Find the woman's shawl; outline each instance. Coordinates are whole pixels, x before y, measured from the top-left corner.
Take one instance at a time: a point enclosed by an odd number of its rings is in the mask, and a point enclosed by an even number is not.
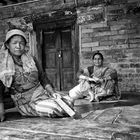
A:
[[[0,79],[6,87],[10,87],[12,83],[13,77],[13,76],[15,73],[15,66],[14,61],[11,55],[9,54],[8,49],[4,49],[0,50]],[[26,72],[37,71],[37,69],[34,61],[30,54],[26,53],[22,55],[21,58],[22,63],[23,67],[23,70]]]
[[[117,71],[114,69],[107,67],[103,67],[101,72],[100,70],[100,74],[99,72],[97,76],[94,71],[94,67],[93,66],[89,66],[91,67],[88,67],[86,71],[87,71],[89,76],[91,77],[93,76],[104,79],[105,82],[102,84],[104,85],[102,85],[105,90],[109,90],[108,89],[110,90],[110,94],[114,94],[117,98],[118,99],[119,99],[121,95],[118,87],[118,80]]]
[[[88,74],[90,77],[94,76],[99,78],[112,79],[116,81],[117,80],[118,80],[117,74],[116,70],[108,67],[103,67],[101,72],[100,70],[100,72],[97,76],[94,72],[94,68],[95,67],[91,66],[87,68]]]

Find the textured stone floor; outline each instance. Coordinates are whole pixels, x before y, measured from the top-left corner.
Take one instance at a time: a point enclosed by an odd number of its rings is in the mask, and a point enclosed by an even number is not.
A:
[[[131,96],[126,94],[123,99],[117,102],[108,102],[94,103],[90,103],[86,100],[81,99],[76,101],[75,105],[75,109],[82,114],[82,118],[77,120],[68,117],[66,118],[52,119],[35,117],[37,118],[22,117],[16,112],[14,110],[7,112],[6,117],[7,118],[5,122],[0,123],[0,140],[46,140],[44,139],[53,140],[90,140],[110,140],[108,139],[115,140],[140,140],[140,96],[135,95]]]

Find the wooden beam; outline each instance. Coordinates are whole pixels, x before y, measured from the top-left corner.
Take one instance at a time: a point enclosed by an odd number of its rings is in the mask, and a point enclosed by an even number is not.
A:
[[[3,5],[13,4],[18,3],[16,1],[12,0],[3,0],[2,2],[6,3]]]
[[[97,5],[100,4],[105,3],[105,0],[76,0],[77,4],[78,7],[83,6],[93,5]]]
[[[46,0],[48,1],[42,0],[42,2],[41,4],[39,0],[37,0],[33,1],[26,2],[23,4],[21,3],[14,5],[15,8],[13,9],[13,5],[1,7],[0,8],[1,13],[3,13],[3,17],[7,18],[18,17],[26,16],[30,16],[35,17],[33,16],[40,15],[46,13],[54,12],[59,11],[64,11],[75,8],[83,6],[93,5],[97,5],[105,2],[103,1],[105,0],[67,0],[64,4],[64,0],[57,0],[59,1]],[[10,9],[14,11],[9,12]],[[31,6],[32,8],[32,10],[30,10],[30,8]],[[32,5],[37,5],[33,7],[32,6]],[[10,0],[6,0],[7,2]],[[19,0],[21,1],[23,0]]]
[[[111,0],[63,0],[63,3],[68,4],[66,3],[71,3],[71,2],[75,4],[76,7],[83,6],[91,5],[95,5],[104,3],[107,4],[111,2]],[[0,0],[0,4],[1,3],[4,5],[12,4],[26,2],[29,0]],[[56,3],[54,1],[51,3]]]
[[[2,5],[6,5],[19,3],[26,2],[28,0],[0,0],[0,3],[2,3]]]

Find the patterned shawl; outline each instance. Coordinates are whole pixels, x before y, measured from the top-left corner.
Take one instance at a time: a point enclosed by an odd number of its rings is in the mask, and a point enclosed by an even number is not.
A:
[[[1,49],[0,52],[0,79],[6,87],[10,87],[12,83],[13,77],[13,76],[15,73],[15,66],[14,61],[11,55],[9,54],[8,49]],[[23,65],[23,70],[26,72],[37,71],[37,68],[33,59],[30,54],[26,53],[21,56],[21,60]]]

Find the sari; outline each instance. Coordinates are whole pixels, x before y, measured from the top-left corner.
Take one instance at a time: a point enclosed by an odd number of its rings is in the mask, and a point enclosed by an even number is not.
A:
[[[94,70],[94,66],[91,66],[87,68],[87,70],[89,77],[96,77],[103,80],[104,81],[100,83],[96,82],[98,83],[94,82],[96,83],[89,82],[91,90],[92,90],[94,95],[95,95],[95,100],[97,96],[100,99],[97,99],[98,101],[103,100],[116,100],[120,99],[120,92],[118,86],[118,80],[117,71],[115,69],[107,67],[101,67],[100,70],[96,71]]]
[[[96,71],[94,70],[94,66],[90,66],[83,70],[81,74],[88,77],[93,78],[98,78],[103,80],[103,82],[100,82],[90,81],[86,79],[79,79],[79,84],[69,91],[69,96],[72,98],[77,99],[82,97],[88,94],[91,96],[94,96],[94,100],[96,101],[107,100],[118,100],[120,98],[120,94],[118,86],[118,82],[117,71],[114,69],[107,67],[101,67],[100,70]]]

